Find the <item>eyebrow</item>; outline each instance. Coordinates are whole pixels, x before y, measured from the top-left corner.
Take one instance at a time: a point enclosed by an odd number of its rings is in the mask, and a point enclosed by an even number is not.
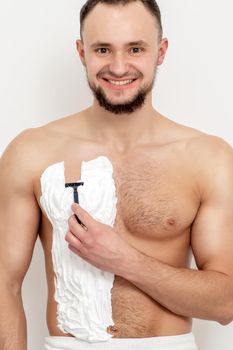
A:
[[[127,43],[125,46],[143,46],[148,47],[149,45],[149,44],[142,40],[138,40],[140,41],[135,41]],[[98,41],[94,43],[91,46],[91,48],[104,47],[110,47],[113,45],[109,43]]]
[[[142,40],[140,40],[138,41],[131,42],[127,45],[130,46],[149,46],[149,44]]]

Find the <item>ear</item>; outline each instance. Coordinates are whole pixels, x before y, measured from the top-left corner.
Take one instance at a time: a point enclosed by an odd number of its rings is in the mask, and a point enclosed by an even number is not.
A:
[[[79,56],[83,65],[85,66],[85,56],[84,45],[82,41],[82,39],[81,41],[80,39],[76,41],[76,47],[79,54]]]
[[[169,39],[165,38],[163,39],[162,39],[159,45],[158,54],[158,56],[157,65],[161,65],[163,62],[165,58],[166,52],[168,48],[168,40]]]

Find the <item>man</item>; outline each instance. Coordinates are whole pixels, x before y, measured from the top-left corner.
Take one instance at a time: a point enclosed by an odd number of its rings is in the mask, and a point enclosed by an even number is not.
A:
[[[180,125],[159,114],[152,106],[152,91],[158,66],[162,64],[168,45],[167,39],[163,39],[159,8],[155,1],[108,1],[88,0],[81,12],[81,40],[77,40],[77,48],[86,72],[89,85],[94,95],[93,105],[80,113],[58,120],[40,128],[25,131],[10,144],[1,160],[0,246],[1,298],[1,325],[0,346],[2,350],[26,350],[26,324],[21,297],[21,285],[31,260],[34,245],[39,233],[44,248],[48,285],[48,327],[50,335],[45,341],[45,349],[77,350],[82,349],[177,349],[195,350],[196,346],[192,333],[192,317],[213,320],[225,325],[233,320],[233,181],[233,155],[231,147],[220,139]],[[191,247],[198,269],[189,269]]]

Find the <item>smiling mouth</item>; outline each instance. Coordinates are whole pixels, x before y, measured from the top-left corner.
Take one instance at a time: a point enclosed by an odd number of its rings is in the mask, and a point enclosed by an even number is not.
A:
[[[120,80],[122,81],[116,80],[114,80],[103,78],[103,80],[107,81],[107,82],[117,86],[123,86],[128,85],[132,83],[138,79],[124,80]]]

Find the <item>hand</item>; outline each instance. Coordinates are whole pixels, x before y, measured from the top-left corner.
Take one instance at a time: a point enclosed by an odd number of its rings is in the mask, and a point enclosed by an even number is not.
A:
[[[108,225],[103,224],[97,221],[92,217],[82,208],[77,204],[73,204],[72,209],[75,215],[70,216],[68,223],[69,225],[69,230],[65,237],[66,240],[69,244],[69,249],[76,254],[89,263],[102,270],[111,272],[117,275],[123,275],[128,268],[130,257],[137,251],[120,237],[118,233],[113,228]],[[74,216],[77,215],[83,225],[80,225]]]

